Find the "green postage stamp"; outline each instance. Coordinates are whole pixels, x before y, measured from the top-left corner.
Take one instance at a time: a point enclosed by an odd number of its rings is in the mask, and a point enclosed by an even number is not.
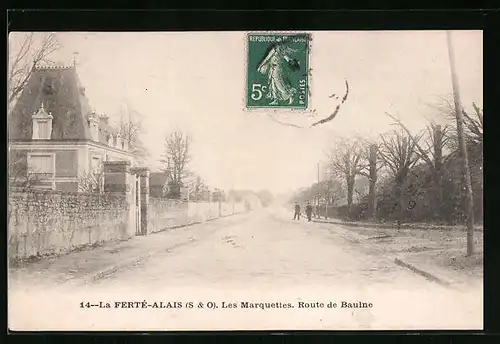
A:
[[[274,108],[307,109],[309,92],[308,90],[309,84],[308,76],[309,34],[305,33],[282,34],[250,33],[247,37],[248,50],[246,108]]]

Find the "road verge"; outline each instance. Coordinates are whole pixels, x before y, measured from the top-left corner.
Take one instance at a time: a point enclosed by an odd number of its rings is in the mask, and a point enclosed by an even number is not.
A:
[[[162,247],[154,251],[139,255],[135,255],[133,258],[122,261],[116,264],[110,265],[96,272],[91,273],[84,277],[85,283],[94,283],[113,274],[118,271],[133,266],[137,264],[145,261],[155,254],[176,248],[190,243],[192,241],[188,240],[188,241],[168,247]],[[238,213],[220,216],[221,217],[212,218],[202,222],[198,221],[182,225],[175,226],[162,229],[162,230],[151,233],[147,236],[152,236],[156,234],[164,233],[170,230],[189,227],[207,222],[212,222],[219,219],[225,218],[247,213],[248,212],[241,212],[243,213]]]
[[[335,224],[336,231],[342,230],[342,235],[348,240],[355,241],[363,244],[370,253],[388,257],[393,263],[442,286],[458,289],[465,285],[478,283],[482,281],[482,231],[477,233],[477,257],[465,257],[465,249],[463,243],[465,234],[463,230],[455,228],[453,230],[447,229],[402,229],[374,227],[370,227],[365,223],[359,223],[354,226],[343,226],[343,222],[333,223],[315,219],[314,223]]]
[[[431,281],[446,287],[452,287],[452,284],[450,282],[446,281],[441,277],[438,277],[431,273],[418,268],[417,267],[402,260],[398,258],[395,258],[394,261],[398,266],[404,267],[410,270],[415,273],[420,275]]]

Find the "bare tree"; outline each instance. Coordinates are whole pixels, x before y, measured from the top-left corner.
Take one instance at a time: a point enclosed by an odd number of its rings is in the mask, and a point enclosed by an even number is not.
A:
[[[482,173],[483,159],[483,109],[479,107],[476,103],[472,103],[472,110],[463,108],[462,111],[463,126],[466,145],[470,155],[470,162],[474,168],[470,172],[474,181],[478,181],[482,186]],[[448,130],[449,143],[448,146],[451,151],[450,157],[453,157],[459,154],[458,134],[454,101],[446,97],[439,97],[439,101],[435,104],[430,105],[437,110],[440,116],[449,120],[449,125],[452,130]]]
[[[164,171],[169,175],[169,179],[173,185],[177,188],[184,186],[186,179],[190,174],[189,167],[190,157],[190,149],[192,140],[190,135],[181,131],[172,131],[165,139],[165,145],[163,159],[159,161],[165,164]]]
[[[13,210],[12,198],[11,195],[16,192],[33,192],[36,188],[37,184],[42,180],[40,174],[35,173],[31,173],[27,170],[26,159],[20,156],[17,156],[11,152],[9,152],[8,165],[8,182],[9,186],[8,190],[9,194],[7,205],[7,222],[10,226],[10,221]]]
[[[195,181],[190,185],[189,189],[190,195],[190,199],[194,201],[199,201],[203,200],[204,196],[204,194],[206,191],[206,186],[204,182],[200,176],[196,176]]]
[[[465,124],[467,138],[470,142],[478,144],[483,145],[483,109],[479,107],[474,103],[473,104],[474,113],[469,113],[464,110],[462,111],[464,118],[464,126]]]
[[[26,160],[19,156],[15,156],[11,154],[9,157],[8,165],[9,183],[9,187],[10,191],[21,191],[26,192],[34,189],[41,180],[40,174],[34,173],[29,173],[26,164]]]
[[[345,193],[340,182],[334,179],[325,180],[320,183],[320,194],[325,199],[326,204],[334,206],[336,205],[338,201],[345,197]]]
[[[446,159],[447,158],[443,158],[443,148],[445,148],[449,141],[449,128],[448,124],[443,126],[432,123],[429,123],[422,134],[417,135],[413,135],[407,127],[403,124],[401,120],[389,114],[386,114],[401,128],[405,131],[409,138],[411,138],[415,145],[416,150],[415,153],[421,159],[426,162],[430,170],[435,193],[436,205],[436,215],[439,219],[443,214],[443,165]],[[452,156],[448,154],[448,158]]]
[[[78,191],[85,193],[104,193],[104,171],[96,171],[90,170],[81,174],[81,175],[78,179]]]
[[[368,195],[366,192],[366,190],[361,190],[355,189],[356,201],[357,203],[361,203]]]
[[[462,107],[462,112],[464,128],[464,135],[465,133],[467,143],[483,145],[483,109],[473,102],[472,105],[472,110]],[[458,142],[457,135],[455,107],[454,101],[451,97],[439,96],[437,102],[429,105],[438,112],[438,116],[448,121],[447,126],[454,130],[448,130],[448,132],[450,147],[453,151],[458,150]]]
[[[403,202],[403,186],[407,178],[410,171],[416,164],[420,160],[420,156],[416,153],[416,146],[421,137],[419,136],[410,136],[402,129],[398,130],[394,130],[386,135],[380,135],[382,143],[379,151],[379,155],[385,166],[387,166],[394,180],[395,185],[394,194],[397,201],[396,209],[399,219],[403,216],[402,212],[404,208],[402,204]]]
[[[291,200],[301,203],[308,201],[317,197],[325,201],[326,206],[335,207],[339,201],[345,197],[345,191],[342,184],[339,180],[331,178],[320,181],[320,183],[315,183],[308,187],[300,189],[292,198]],[[319,215],[324,209],[317,209]],[[329,214],[325,208],[325,218]]]
[[[127,143],[128,149],[133,154],[138,158],[144,160],[146,159],[149,153],[143,144],[142,139],[141,141],[140,136],[142,129],[141,122],[125,121],[119,124],[119,132],[123,140]]]
[[[384,165],[379,157],[380,144],[370,140],[364,140],[364,152],[363,157],[362,168],[359,172],[359,174],[368,178],[369,183],[368,202],[368,211],[369,215],[372,219],[376,219],[376,199],[376,183],[378,179],[378,172]]]
[[[40,63],[49,64],[54,63],[49,58],[55,51],[59,50],[61,46],[57,39],[55,34],[51,33],[42,35],[31,32],[29,33],[23,33],[18,42],[17,34],[10,39],[16,37],[16,42],[9,42],[8,88],[8,114],[12,109],[13,105],[20,94],[27,84],[29,79],[32,74],[35,67]]]
[[[144,163],[145,159],[148,157],[149,153],[142,142],[141,137],[144,131],[141,120],[142,116],[139,112],[131,108],[127,102],[126,107],[126,116],[122,114],[120,117],[119,128],[119,132],[123,141],[127,143],[128,149],[131,152],[139,159]]]
[[[353,201],[354,188],[356,175],[358,175],[363,168],[361,161],[363,152],[361,143],[359,139],[351,140],[343,139],[335,145],[328,155],[328,158],[330,166],[334,175],[338,176],[343,183],[345,183],[347,191],[347,198],[348,210],[350,209]]]
[[[483,109],[473,102],[472,109],[466,109],[462,107],[462,111],[463,129],[469,158],[469,162],[471,166],[470,173],[473,182],[478,182],[482,189],[483,181],[482,169],[483,167]],[[448,157],[456,157],[460,154],[456,116],[454,100],[450,97],[441,96],[436,103],[430,104],[433,109],[437,111],[438,117],[448,121],[449,130],[447,131],[448,143],[448,147],[451,152]]]

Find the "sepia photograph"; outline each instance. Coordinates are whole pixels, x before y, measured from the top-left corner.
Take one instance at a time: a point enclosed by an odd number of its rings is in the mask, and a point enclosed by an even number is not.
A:
[[[12,331],[146,331],[451,330],[483,330],[483,34],[481,30],[358,31],[10,32],[8,39],[7,101],[8,153],[8,328]]]

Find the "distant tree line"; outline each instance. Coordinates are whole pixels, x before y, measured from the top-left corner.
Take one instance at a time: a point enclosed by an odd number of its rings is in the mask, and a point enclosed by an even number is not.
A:
[[[266,190],[255,191],[249,190],[236,190],[232,189],[228,191],[226,199],[231,202],[237,202],[235,203],[244,202],[250,196],[257,198],[260,202],[263,207],[267,207],[271,205],[274,201],[275,197],[270,191]]]
[[[319,200],[335,209],[334,215],[345,219],[412,222],[429,222],[449,224],[455,224],[464,222],[466,210],[465,187],[460,162],[461,156],[458,148],[455,124],[439,125],[430,120],[425,128],[416,133],[412,133],[403,122],[390,114],[386,114],[393,120],[394,130],[381,134],[376,140],[368,140],[363,138],[339,139],[326,156],[330,172],[328,178],[298,192],[292,200]],[[464,123],[474,202],[474,217],[476,222],[482,223],[483,217],[483,110],[474,103],[471,110],[463,109]],[[453,103],[442,99],[440,113],[451,118],[453,114]],[[362,178],[368,181],[368,192],[356,190],[355,184]],[[340,206],[339,201],[346,201]]]

